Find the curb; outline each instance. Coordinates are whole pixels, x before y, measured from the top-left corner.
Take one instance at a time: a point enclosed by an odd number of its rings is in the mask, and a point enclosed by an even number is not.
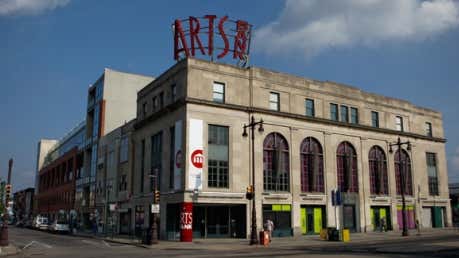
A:
[[[6,256],[15,255],[19,253],[21,253],[20,252],[17,247],[11,244],[10,244],[7,246],[0,247],[0,256]]]

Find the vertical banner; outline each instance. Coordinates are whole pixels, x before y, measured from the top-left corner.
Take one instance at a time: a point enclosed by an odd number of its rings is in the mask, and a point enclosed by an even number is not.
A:
[[[189,133],[188,137],[189,141],[188,162],[188,189],[194,190],[195,189],[202,190],[202,168],[204,163],[203,146],[203,121],[195,119],[190,119],[189,126]]]
[[[174,170],[174,190],[181,190],[182,188],[182,171],[183,167],[182,165],[184,161],[183,162],[182,141],[182,120],[178,120],[175,124],[175,133],[174,131],[175,136],[174,151],[174,165],[175,163]]]
[[[191,202],[183,202],[182,204],[180,216],[180,227],[181,231],[180,232],[180,241],[183,242],[192,242],[192,237],[193,231],[192,227],[193,217],[192,211],[193,213],[193,207]]]

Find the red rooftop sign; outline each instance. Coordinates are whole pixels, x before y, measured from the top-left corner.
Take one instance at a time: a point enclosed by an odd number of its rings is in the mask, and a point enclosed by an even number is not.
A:
[[[200,18],[191,16],[187,19],[176,19],[173,24],[174,38],[174,59],[178,60],[182,57],[189,57],[195,56],[196,52],[210,56],[212,61],[215,55],[218,60],[230,54],[233,59],[237,59],[239,64],[243,66],[247,65],[250,46],[251,26],[248,22],[241,20],[231,20],[226,16],[219,18],[215,15],[206,15]]]

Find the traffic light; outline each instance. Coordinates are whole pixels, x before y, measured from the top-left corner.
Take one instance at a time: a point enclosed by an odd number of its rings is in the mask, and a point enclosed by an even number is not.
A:
[[[5,187],[5,193],[6,199],[8,199],[9,201],[11,194],[11,184],[7,184]]]
[[[160,199],[160,192],[159,190],[155,190],[154,195],[154,201],[155,203],[159,203]]]
[[[254,196],[254,192],[253,185],[249,185],[247,188],[246,197],[248,200],[252,200]]]

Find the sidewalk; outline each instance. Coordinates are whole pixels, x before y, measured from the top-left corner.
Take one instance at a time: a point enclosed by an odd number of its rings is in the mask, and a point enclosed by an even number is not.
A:
[[[9,246],[0,247],[0,256],[4,256],[15,255],[19,253],[17,247],[11,244],[7,245]]]
[[[274,248],[282,249],[300,246],[304,247],[317,248],[329,246],[347,248],[352,248],[353,244],[367,243],[376,245],[382,242],[390,240],[413,240],[421,238],[426,238],[440,236],[454,235],[459,234],[459,229],[455,228],[445,228],[443,229],[428,229],[421,231],[421,235],[417,235],[417,231],[413,230],[409,230],[409,236],[405,237],[401,236],[401,231],[376,232],[360,233],[351,233],[350,238],[350,242],[332,241],[321,240],[318,235],[306,235],[291,237],[274,238],[270,246]],[[152,249],[173,250],[197,250],[201,249],[212,250],[225,250],[232,251],[259,248],[267,248],[260,245],[249,246],[249,239],[235,239],[231,238],[219,239],[197,239],[192,242],[182,242],[176,241],[160,240],[158,244],[152,245],[143,245],[139,239],[133,239],[117,236],[113,238],[101,236],[96,236],[89,234],[83,234],[79,233],[74,236],[95,238],[101,240],[112,243],[132,245],[140,247]],[[383,252],[403,253],[404,252],[423,252],[422,246],[414,250],[387,248],[381,247],[376,250]],[[459,243],[449,243],[449,247],[459,247]],[[438,246],[438,248],[444,248],[444,246]]]

